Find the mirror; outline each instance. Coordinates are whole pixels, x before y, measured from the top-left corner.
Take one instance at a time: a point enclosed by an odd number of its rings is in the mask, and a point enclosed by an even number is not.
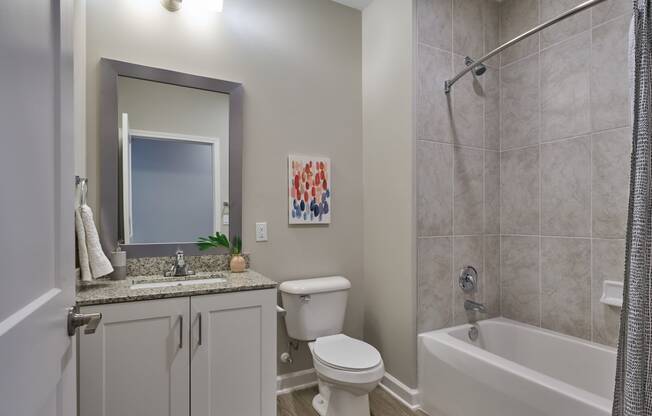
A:
[[[119,76],[118,81],[119,147],[121,152],[120,205],[122,209],[120,238],[127,244],[195,242],[198,237],[219,232],[229,235],[228,166],[229,126],[229,95],[220,93]]]
[[[100,233],[103,250],[108,253],[121,246],[130,257],[171,256],[179,247],[188,255],[225,253],[226,249],[219,248],[200,253],[195,243],[197,239],[219,231],[231,238],[241,234],[242,208],[242,87],[239,83],[102,58],[101,62],[100,169]]]

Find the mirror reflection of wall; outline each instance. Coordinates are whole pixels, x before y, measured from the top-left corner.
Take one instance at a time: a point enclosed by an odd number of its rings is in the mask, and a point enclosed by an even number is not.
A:
[[[228,176],[229,96],[225,94],[130,78],[120,76],[118,80],[118,105],[121,158],[121,238],[126,244],[153,243],[192,242],[198,238],[219,231],[228,235]]]

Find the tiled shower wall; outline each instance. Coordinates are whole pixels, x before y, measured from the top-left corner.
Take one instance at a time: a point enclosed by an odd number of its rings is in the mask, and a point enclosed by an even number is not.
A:
[[[603,280],[623,280],[625,238],[631,144],[627,59],[627,37],[632,5],[630,0],[610,0],[550,28],[502,54],[500,63],[501,129],[500,167],[501,187],[501,311],[504,316],[560,332],[615,346],[617,339],[619,309],[599,303]],[[578,4],[578,0],[505,0],[500,5],[500,37],[502,42]]]
[[[491,60],[483,77],[466,76],[456,84],[450,96],[445,95],[443,89],[445,79],[464,67],[464,56],[478,57],[498,46],[499,4],[491,0],[417,0],[417,86],[416,123],[417,249],[418,297],[417,325],[420,332],[468,322],[463,306],[464,296],[457,284],[457,274],[466,265],[474,265],[481,277],[479,287],[472,297],[487,304],[493,317],[500,314],[499,257],[500,238],[499,219],[499,144],[500,132],[498,59]]]
[[[463,56],[477,57],[526,30],[578,4],[576,0],[417,0],[417,102],[416,107],[417,191],[418,331],[422,332],[468,321],[456,280],[459,269],[470,263],[480,272],[480,288],[472,297],[488,305],[491,316],[499,315],[614,346],[617,336],[619,310],[599,303],[603,279],[622,280],[627,202],[630,141],[626,39],[631,1],[612,0],[558,24],[490,59],[486,74],[475,79],[468,74],[455,85],[450,96],[443,95],[443,82],[463,67]]]

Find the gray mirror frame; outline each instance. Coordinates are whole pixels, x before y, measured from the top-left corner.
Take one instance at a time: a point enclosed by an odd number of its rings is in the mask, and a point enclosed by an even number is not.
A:
[[[119,236],[119,189],[118,108],[118,93],[117,88],[118,76],[133,78],[222,93],[229,94],[229,230],[230,238],[236,235],[242,236],[242,161],[243,139],[243,88],[241,83],[227,81],[109,59],[101,57],[100,116],[100,194],[101,200],[100,215],[101,241],[103,249],[107,254],[117,248]],[[120,245],[130,258],[172,256],[177,248],[183,249],[186,255],[202,255],[228,253],[226,249],[214,249],[201,252],[194,243],[162,243],[158,244],[136,244]]]

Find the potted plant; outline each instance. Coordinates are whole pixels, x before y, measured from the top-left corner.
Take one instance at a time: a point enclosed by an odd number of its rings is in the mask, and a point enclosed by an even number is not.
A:
[[[196,243],[201,251],[217,247],[224,247],[228,249],[231,255],[230,266],[231,272],[237,273],[244,272],[246,267],[246,262],[244,258],[241,254],[242,248],[242,241],[240,237],[236,235],[233,238],[230,242],[227,236],[218,232],[214,233],[216,234],[206,237],[200,237]]]

